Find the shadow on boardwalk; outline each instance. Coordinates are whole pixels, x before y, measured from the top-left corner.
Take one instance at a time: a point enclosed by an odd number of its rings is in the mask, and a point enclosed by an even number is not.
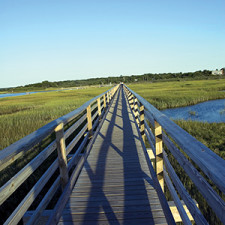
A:
[[[68,221],[72,221],[76,224],[139,224],[154,223],[154,217],[152,213],[152,205],[159,206],[160,204],[153,186],[153,183],[148,170],[136,125],[130,109],[128,106],[122,89],[120,89],[112,105],[94,144],[90,154],[81,173],[67,206],[67,213],[63,213],[62,218],[64,222]]]

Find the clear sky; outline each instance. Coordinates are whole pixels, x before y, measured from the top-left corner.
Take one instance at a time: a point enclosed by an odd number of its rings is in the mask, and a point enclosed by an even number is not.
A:
[[[0,0],[0,87],[9,87],[39,82],[46,80],[50,81],[83,79],[93,77],[102,77],[150,73],[175,72],[184,72],[225,67],[225,0]]]

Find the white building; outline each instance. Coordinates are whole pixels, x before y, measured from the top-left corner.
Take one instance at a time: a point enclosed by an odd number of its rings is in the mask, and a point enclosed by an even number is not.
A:
[[[212,75],[225,75],[225,68],[223,68],[219,70],[217,69],[213,71],[212,70]]]

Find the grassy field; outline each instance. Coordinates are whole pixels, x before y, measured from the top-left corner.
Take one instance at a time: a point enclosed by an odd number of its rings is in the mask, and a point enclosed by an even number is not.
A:
[[[188,121],[178,120],[180,121],[175,121],[177,124],[197,139],[216,153],[221,157],[225,159],[225,141],[224,137],[225,131],[225,123],[210,123],[194,121]]]
[[[161,109],[172,108],[184,106],[191,105],[201,102],[210,100],[217,99],[225,98],[225,92],[222,91],[225,90],[225,80],[212,80],[190,81],[162,82],[154,83],[150,83],[132,84],[128,86],[143,97],[156,107],[156,108]]]
[[[16,141],[27,135],[51,121],[75,109],[93,97],[107,90],[109,87],[96,88],[92,87],[92,88],[73,90],[67,90],[55,92],[43,93],[7,98],[0,98],[0,149],[4,148]],[[225,98],[225,92],[221,92],[225,89],[225,84],[224,80],[205,80],[201,81],[185,81],[149,83],[141,83],[129,85],[130,88],[145,98],[157,108],[162,109],[196,104],[196,103],[213,99]]]
[[[4,148],[41,127],[46,124],[53,120],[70,112],[77,108],[87,101],[109,89],[109,87],[104,87],[100,88],[91,88],[75,90],[33,94],[29,95],[6,98],[0,98],[0,149],[4,149]]]
[[[158,109],[163,109],[191,105],[208,100],[219,99],[225,98],[225,80],[202,80],[200,81],[171,82],[151,83],[133,84],[128,86],[133,90],[140,95],[146,99]],[[224,137],[225,127],[224,123],[211,123],[213,124],[199,122],[189,121],[176,121],[176,123],[184,129],[188,131],[189,133],[222,157],[225,158],[225,141]]]

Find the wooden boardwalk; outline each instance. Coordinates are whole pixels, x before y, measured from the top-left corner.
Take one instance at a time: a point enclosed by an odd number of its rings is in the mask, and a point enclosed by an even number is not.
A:
[[[59,224],[139,224],[167,224],[161,205],[153,184],[140,139],[140,135],[136,125],[135,120],[126,99],[122,89],[120,89],[115,97],[104,122],[99,132],[89,155],[85,163],[80,175],[60,218]]]

